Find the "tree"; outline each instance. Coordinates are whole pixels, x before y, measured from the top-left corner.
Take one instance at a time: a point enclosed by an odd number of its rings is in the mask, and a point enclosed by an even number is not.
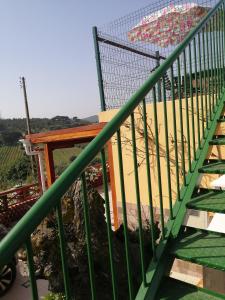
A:
[[[6,175],[7,180],[13,181],[14,183],[19,182],[21,183],[26,180],[31,173],[31,169],[29,157],[25,156],[21,159],[14,165],[10,168]]]

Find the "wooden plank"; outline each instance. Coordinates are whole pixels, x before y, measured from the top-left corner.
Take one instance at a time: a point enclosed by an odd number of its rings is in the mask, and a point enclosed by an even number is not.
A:
[[[114,220],[114,227],[116,231],[119,227],[118,211],[117,204],[116,190],[115,183],[115,178],[113,160],[113,155],[112,144],[110,140],[107,144],[108,150],[108,159],[110,175],[110,183],[112,195],[112,204]]]
[[[64,129],[34,134],[26,135],[26,139],[30,140],[30,142],[34,144],[43,143],[57,142],[68,141],[75,141],[79,139],[84,139],[94,138],[102,129],[106,124],[107,123],[97,123],[99,124],[94,124],[90,125]]]
[[[50,187],[53,183],[55,180],[54,159],[53,161],[53,152],[50,145],[49,144],[45,144],[44,149],[45,164],[46,168],[47,180],[48,187]]]

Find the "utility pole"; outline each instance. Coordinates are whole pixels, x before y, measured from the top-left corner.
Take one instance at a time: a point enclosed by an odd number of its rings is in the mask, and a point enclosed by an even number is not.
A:
[[[19,78],[21,79],[21,86],[23,90],[24,97],[25,109],[26,115],[27,131],[28,134],[31,134],[31,130],[30,121],[29,111],[27,97],[26,87],[25,78],[23,77]]]
[[[27,130],[28,135],[29,135],[33,132],[31,132],[30,119],[28,103],[27,97],[26,86],[25,79],[24,77],[20,77],[20,81],[21,87],[23,90],[24,99],[25,107],[26,118]],[[32,156],[30,156],[31,166],[31,168],[33,176],[35,175],[34,168],[34,163],[35,163]]]

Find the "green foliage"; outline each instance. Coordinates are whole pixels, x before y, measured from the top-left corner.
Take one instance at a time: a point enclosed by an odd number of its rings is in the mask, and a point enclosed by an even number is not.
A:
[[[24,156],[16,162],[8,171],[6,174],[6,176],[7,180],[12,181],[18,183],[18,182],[20,183],[24,182],[28,178],[31,173],[31,167],[30,160],[28,156]]]
[[[66,300],[65,294],[64,296],[62,293],[53,293],[51,292],[49,293],[41,299],[44,300]]]
[[[0,190],[3,190],[12,187],[17,184],[20,184],[24,182],[27,182],[31,174],[30,167],[30,160],[25,154],[24,150],[19,145],[17,146],[0,146]]]
[[[80,126],[90,124],[88,121],[79,119],[78,117],[70,118],[67,116],[57,116],[51,119],[45,118],[33,118],[30,120],[32,132],[34,133],[60,129]],[[27,133],[26,120],[25,118],[21,119],[17,119],[0,119],[0,145],[13,145],[17,144],[19,139]]]

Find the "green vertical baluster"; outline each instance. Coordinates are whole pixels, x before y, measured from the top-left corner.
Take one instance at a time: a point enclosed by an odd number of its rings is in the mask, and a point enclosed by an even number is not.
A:
[[[209,125],[208,114],[208,105],[207,100],[206,83],[206,63],[205,54],[206,56],[205,47],[205,28],[203,28],[202,31],[202,41],[203,57],[203,68],[204,84],[204,89],[203,91],[205,100],[204,107],[205,113],[206,123],[207,129]]]
[[[215,82],[214,80],[215,86],[216,102],[217,105],[218,103],[218,74],[217,63],[216,50],[215,35],[216,29],[215,22],[215,18],[216,16],[214,15],[212,20],[213,22],[213,30],[212,35],[213,33],[213,40],[212,38],[213,44],[213,50],[214,54],[213,52],[214,62],[214,76]]]
[[[200,149],[201,145],[200,128],[200,124],[199,109],[199,103],[198,90],[199,82],[198,77],[197,60],[197,55],[196,44],[196,40],[194,37],[193,41],[194,45],[194,57],[195,73],[195,82],[196,88],[195,86],[196,102],[196,107],[197,121],[197,125],[198,141],[198,146]]]
[[[218,36],[219,42],[219,60],[220,76],[220,95],[222,91],[222,52],[223,54],[222,45],[221,26],[221,21],[222,11],[220,6],[218,17],[218,32],[219,38]]]
[[[223,42],[223,49],[222,53],[223,59],[223,68],[222,73],[223,79],[222,77],[223,81],[223,89],[224,87],[225,76],[224,74],[225,60],[224,55],[225,57],[225,2],[223,2],[223,26],[222,30]]]
[[[153,103],[154,121],[155,137],[156,155],[157,165],[158,183],[159,196],[160,204],[160,218],[162,229],[162,239],[166,238],[165,237],[164,222],[163,200],[162,190],[161,175],[160,156],[159,146],[158,133],[158,120],[157,113],[156,94],[156,89],[154,85],[153,90]]]
[[[114,300],[118,299],[117,293],[116,276],[114,264],[113,246],[112,237],[112,229],[110,213],[110,206],[109,197],[108,186],[108,182],[107,177],[108,179],[106,167],[105,150],[103,150],[105,149],[101,150],[101,158],[102,164],[103,182],[104,187],[105,203],[106,217],[107,225],[107,232],[109,247],[110,268],[111,270],[112,284],[113,298]]]
[[[148,135],[147,122],[146,105],[145,98],[143,101],[143,122],[144,130],[145,150],[146,165],[147,177],[148,192],[149,204],[150,217],[151,231],[151,237],[153,256],[154,261],[156,258],[156,245],[154,229],[154,219],[153,204],[152,195],[151,178],[150,165],[149,154]]]
[[[216,104],[215,97],[215,72],[214,68],[215,68],[214,64],[213,53],[212,36],[212,31],[213,29],[211,20],[209,23],[210,29],[210,40],[209,38],[210,44],[210,52],[211,68],[211,85],[212,99],[213,111],[214,113],[216,108],[215,105]]]
[[[66,244],[64,231],[62,217],[62,211],[61,204],[59,203],[56,208],[56,216],[58,228],[59,237],[60,245],[60,250],[62,267],[64,284],[65,291],[65,295],[67,300],[71,299],[71,295],[69,278],[69,274],[67,261],[67,257]]]
[[[220,95],[220,69],[219,48],[218,35],[219,31],[218,24],[218,14],[219,16],[218,11],[220,10],[218,10],[215,16],[216,30],[215,35],[216,33],[216,49],[217,65],[217,76],[218,92],[218,99]]]
[[[176,110],[175,101],[174,84],[174,74],[173,67],[172,65],[170,69],[171,71],[171,85],[172,103],[173,121],[174,140],[175,152],[176,171],[176,177],[177,195],[177,199],[180,200],[181,200],[180,195],[180,188],[179,171],[179,161],[178,154],[177,137],[177,131]]]
[[[29,274],[29,278],[31,286],[32,298],[32,300],[37,300],[39,299],[38,294],[37,283],[36,285],[35,271],[33,258],[33,254],[31,242],[30,237],[26,242],[27,258]]]
[[[86,180],[85,176],[85,172],[83,172],[81,176],[82,185],[83,203],[84,218],[85,226],[86,237],[87,251],[88,261],[89,269],[89,273],[91,292],[92,298],[93,300],[97,299],[96,294],[94,268],[94,261],[91,248],[91,235],[90,220],[88,202],[87,193]]]
[[[206,35],[206,42],[207,64],[207,93],[209,101],[209,117],[211,121],[212,119],[212,111],[211,94],[211,87],[210,80],[211,82],[210,73],[210,65],[209,61],[210,63],[209,50],[209,41],[208,37],[209,33],[209,25],[207,22],[206,27],[205,33]]]
[[[183,184],[186,185],[186,179],[185,162],[184,144],[183,121],[183,115],[182,104],[181,87],[181,74],[180,61],[180,57],[177,58],[178,74],[178,91],[179,105],[180,123],[180,129],[181,147],[181,156],[182,166],[183,180]]]
[[[170,163],[169,146],[169,140],[168,125],[167,108],[166,93],[165,82],[165,78],[163,75],[162,87],[163,85],[163,99],[164,117],[164,124],[165,132],[166,150],[166,155],[167,173],[167,180],[169,199],[170,215],[170,219],[173,219],[173,211],[172,196],[171,181],[171,177],[170,173],[171,173],[170,167]]]
[[[119,166],[120,178],[120,182],[121,196],[122,204],[123,220],[124,232],[125,246],[126,260],[128,277],[129,297],[130,300],[133,300],[133,287],[131,271],[130,256],[129,248],[128,231],[127,217],[126,204],[125,192],[124,179],[123,163],[122,152],[121,139],[120,130],[118,130],[117,133],[117,138],[118,156]]]
[[[192,124],[192,135],[193,153],[193,157],[196,161],[196,156],[195,139],[195,128],[194,111],[193,94],[192,77],[192,61],[191,48],[191,44],[188,45],[189,53],[189,69],[190,77],[189,75],[190,81],[190,88],[191,106]]]
[[[189,169],[191,172],[191,155],[190,140],[190,136],[189,119],[189,109],[187,93],[187,78],[186,61],[186,54],[184,49],[183,53],[184,67],[184,78],[185,96],[186,120],[187,133],[187,137],[188,155],[188,163]]]
[[[204,138],[204,108],[203,99],[202,82],[202,76],[201,59],[202,55],[201,54],[201,46],[200,37],[200,33],[198,33],[198,53],[199,65],[200,81],[200,91],[201,107],[201,113],[202,117],[201,115],[202,121],[202,138]]]
[[[139,182],[138,167],[138,163],[137,156],[135,127],[135,122],[134,113],[131,113],[131,126],[133,153],[134,173],[135,184],[136,194],[137,212],[139,229],[138,227],[139,235],[139,243],[141,264],[142,278],[144,286],[146,286],[147,285],[146,280],[145,270],[144,251],[143,239],[142,222],[142,215],[141,210],[140,193]]]

